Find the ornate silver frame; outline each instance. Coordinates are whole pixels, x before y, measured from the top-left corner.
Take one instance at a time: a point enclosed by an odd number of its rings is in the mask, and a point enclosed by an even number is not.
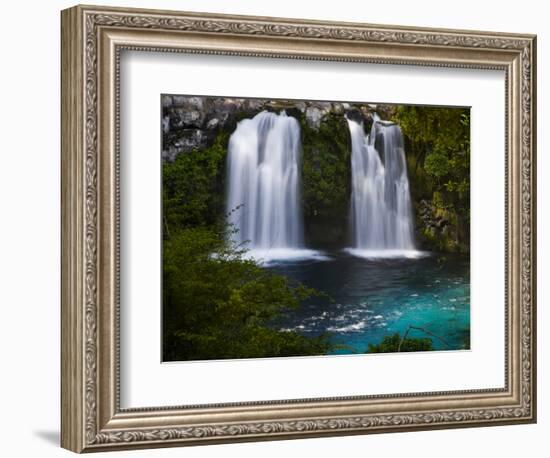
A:
[[[536,327],[535,323],[536,285],[535,190],[536,36],[526,35],[282,19],[83,6],[78,6],[62,11],[62,401],[61,446],[76,452],[261,440],[534,422],[536,418]],[[162,52],[206,53],[321,60],[505,70],[506,76],[506,305],[506,338],[505,389],[275,401],[251,403],[121,410],[119,403],[118,344],[118,125],[119,56],[122,49]]]

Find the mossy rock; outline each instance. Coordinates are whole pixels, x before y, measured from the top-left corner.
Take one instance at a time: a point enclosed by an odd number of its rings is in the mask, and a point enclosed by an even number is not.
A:
[[[303,152],[302,167],[302,202],[306,225],[306,236],[309,241],[317,241],[324,245],[329,239],[339,243],[345,243],[351,186],[351,143],[348,125],[344,117],[330,112],[322,120],[318,129],[310,128],[303,116],[300,120],[302,135],[302,148]],[[322,234],[323,225],[325,229],[325,238]]]

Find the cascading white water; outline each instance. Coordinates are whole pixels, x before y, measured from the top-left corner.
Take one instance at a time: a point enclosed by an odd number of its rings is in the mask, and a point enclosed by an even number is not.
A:
[[[362,124],[348,118],[352,147],[351,167],[352,171],[351,222],[352,226],[353,246],[350,252],[355,255],[370,257],[415,256],[415,250],[409,186],[404,149],[403,137],[399,126],[383,121],[375,113],[370,134],[366,135]]]
[[[300,203],[300,174],[299,165],[301,153],[300,126],[295,118],[287,116],[284,111],[279,114],[263,111],[251,119],[245,119],[239,122],[229,141],[227,178],[228,182],[227,207],[228,219],[236,231],[233,235],[233,241],[251,250],[251,256],[265,259],[294,258],[307,257],[314,254],[309,250],[303,250],[303,224]]]

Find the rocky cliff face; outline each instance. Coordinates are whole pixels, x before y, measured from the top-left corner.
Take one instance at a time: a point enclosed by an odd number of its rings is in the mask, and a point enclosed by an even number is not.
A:
[[[377,112],[382,118],[391,116],[392,107],[388,105],[311,101],[300,101],[239,98],[162,95],[162,129],[163,137],[162,156],[164,160],[173,161],[178,154],[208,147],[212,145],[218,133],[222,130],[231,132],[236,128],[236,123],[242,119],[252,117],[263,110],[274,111],[285,110],[289,116],[293,116],[299,119],[304,119],[308,127],[317,130],[325,118],[330,114],[341,115],[345,114],[352,119],[363,120],[367,123],[371,122],[373,112]]]
[[[416,238],[422,248],[432,251],[436,251],[456,253],[469,253],[469,231],[465,221],[460,221],[457,213],[437,206],[433,201],[423,199],[417,204],[416,213]]]

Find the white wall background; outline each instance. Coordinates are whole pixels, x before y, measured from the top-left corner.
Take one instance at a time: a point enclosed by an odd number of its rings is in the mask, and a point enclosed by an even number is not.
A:
[[[0,321],[0,429],[2,433],[1,455],[11,457],[25,456],[55,457],[71,453],[59,448],[59,222],[60,217],[59,196],[59,48],[59,10],[72,6],[72,2],[51,0],[4,3],[2,8],[0,94],[0,212],[0,306],[3,312]],[[549,187],[542,178],[550,172],[550,159],[545,153],[549,146],[550,138],[543,129],[549,122],[550,98],[545,83],[550,77],[550,59],[546,45],[550,40],[546,2],[533,0],[497,1],[462,0],[458,2],[392,0],[385,2],[360,2],[352,0],[309,1],[279,0],[274,2],[207,0],[118,0],[114,3],[95,0],[97,4],[304,18],[338,20],[391,24],[537,33],[538,37],[538,88],[539,266],[539,424],[530,425],[333,438],[129,452],[119,452],[118,456],[198,457],[237,456],[243,457],[316,456],[320,457],[368,455],[372,456],[447,457],[477,456],[485,452],[498,457],[545,456],[550,430],[548,386],[548,341],[544,332],[550,330],[550,316],[545,309],[548,294],[549,256],[548,237],[550,211],[545,203],[549,196]]]

